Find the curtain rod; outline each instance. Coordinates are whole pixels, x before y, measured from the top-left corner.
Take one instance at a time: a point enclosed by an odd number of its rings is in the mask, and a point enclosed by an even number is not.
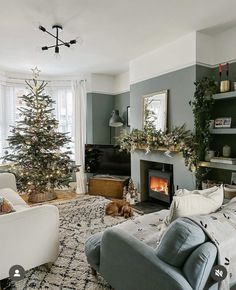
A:
[[[38,81],[45,82],[70,82],[73,80],[52,80],[38,79]],[[6,81],[7,83],[7,79],[17,80],[26,81],[31,81],[34,79],[27,78],[25,79],[13,77],[7,77]],[[87,80],[85,79],[81,80],[80,81],[80,82],[84,81],[87,82]]]

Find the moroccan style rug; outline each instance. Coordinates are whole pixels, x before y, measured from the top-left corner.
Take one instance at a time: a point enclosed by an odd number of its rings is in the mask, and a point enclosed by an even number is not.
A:
[[[102,277],[95,277],[92,275],[84,253],[84,243],[89,236],[95,233],[102,231],[106,228],[115,225],[124,221],[125,219],[121,217],[114,218],[109,216],[105,216],[105,205],[110,201],[102,197],[84,196],[72,201],[55,204],[58,208],[60,213],[60,250],[59,257],[49,272],[48,272],[44,266],[38,267],[27,272],[25,279],[16,283],[11,289],[24,290],[42,289],[53,290],[104,290],[112,289],[104,280]]]

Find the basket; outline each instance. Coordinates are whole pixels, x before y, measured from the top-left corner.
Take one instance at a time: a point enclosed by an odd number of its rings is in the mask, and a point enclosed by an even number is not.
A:
[[[236,186],[234,185],[225,184],[224,187],[224,195],[226,199],[231,199],[235,197],[236,197]]]
[[[203,190],[206,189],[216,186],[220,186],[222,183],[222,182],[214,180],[203,180],[202,183],[202,188]]]
[[[46,201],[50,201],[56,199],[57,197],[57,196],[55,192],[56,191],[47,191],[49,192],[39,193],[35,193],[29,194],[28,201],[32,203],[41,203]]]

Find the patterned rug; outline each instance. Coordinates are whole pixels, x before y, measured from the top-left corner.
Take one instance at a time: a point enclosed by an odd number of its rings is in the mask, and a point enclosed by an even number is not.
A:
[[[92,275],[84,253],[84,244],[87,238],[92,234],[102,231],[106,228],[115,225],[126,220],[122,217],[115,218],[104,215],[105,205],[110,201],[102,197],[98,197],[84,196],[72,201],[55,204],[58,208],[60,213],[60,252],[59,257],[49,272],[48,272],[44,266],[38,267],[27,272],[25,279],[18,282],[13,287],[7,289],[28,290],[38,289],[57,290],[104,290],[112,289],[104,280],[103,278],[98,276],[97,278]]]

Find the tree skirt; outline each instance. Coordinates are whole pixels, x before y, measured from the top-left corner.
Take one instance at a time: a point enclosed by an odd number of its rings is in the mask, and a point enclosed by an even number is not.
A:
[[[43,289],[52,290],[56,289],[67,290],[104,290],[112,289],[104,280],[102,277],[98,276],[97,278],[92,275],[84,251],[84,243],[89,236],[95,233],[102,231],[108,227],[113,226],[126,220],[122,217],[118,217],[114,218],[109,216],[104,215],[105,209],[105,205],[110,201],[102,197],[85,196],[69,202],[54,203],[59,208],[60,216],[60,251],[58,259],[52,267],[49,273],[43,265],[29,271],[27,271],[26,278],[16,283],[15,284],[15,289],[20,290]]]

